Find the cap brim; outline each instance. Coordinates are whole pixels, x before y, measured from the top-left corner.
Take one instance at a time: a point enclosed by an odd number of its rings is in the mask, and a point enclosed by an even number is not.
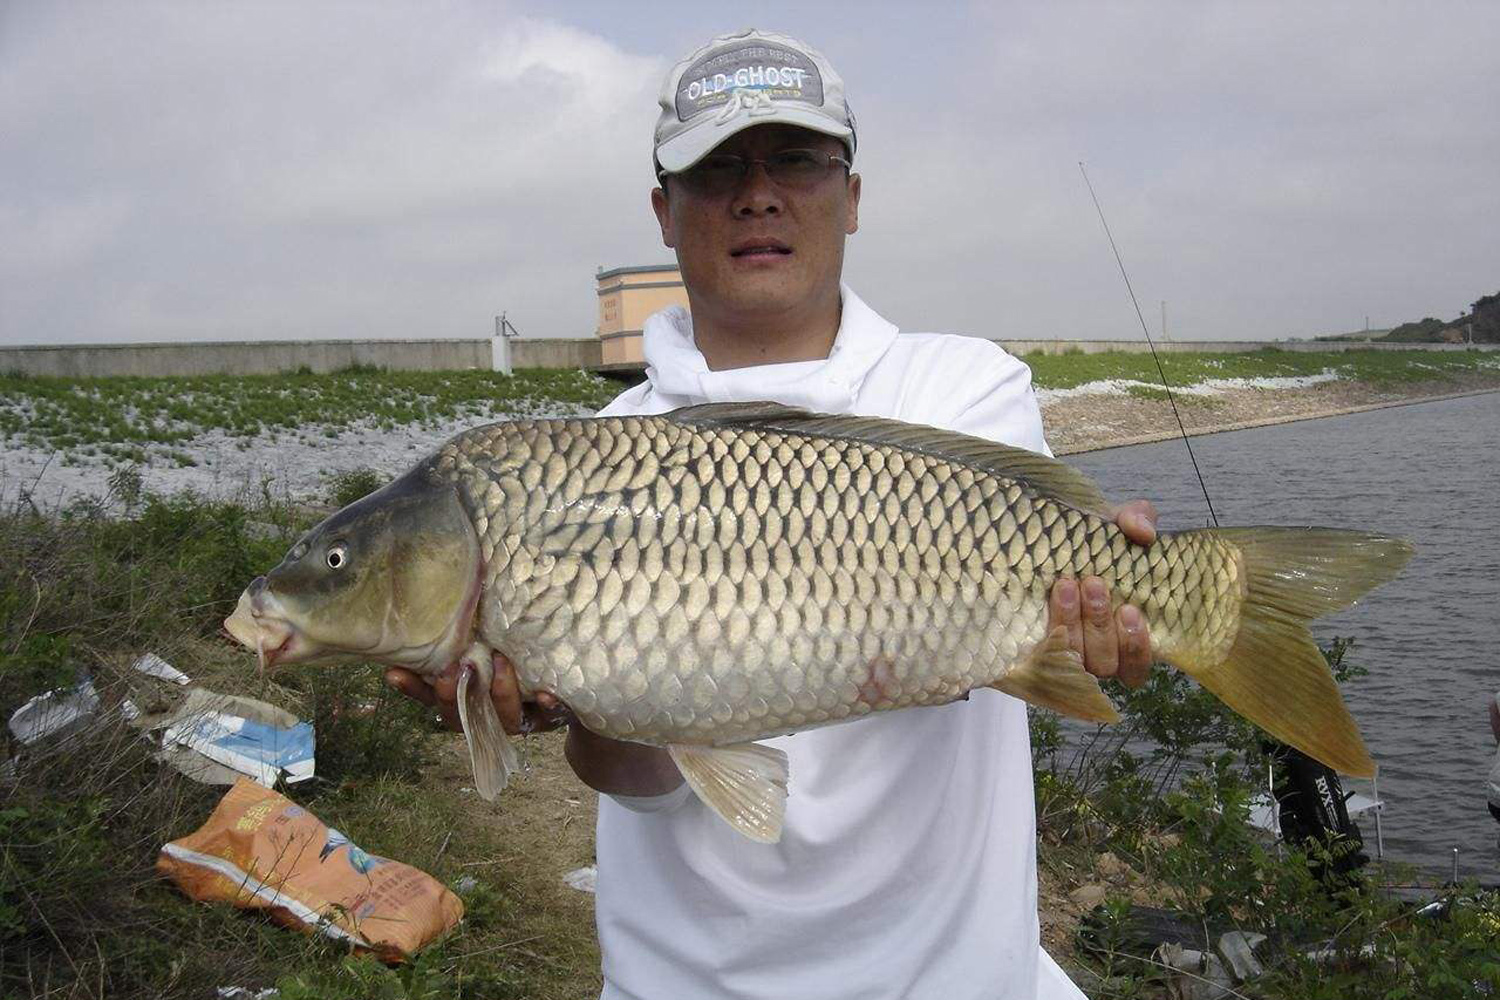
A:
[[[782,105],[772,114],[753,116],[739,113],[722,123],[715,114],[705,113],[701,122],[694,124],[656,149],[656,160],[666,173],[677,173],[689,168],[723,142],[747,128],[771,124],[786,124],[805,128],[846,141],[853,133],[849,127],[838,124],[821,111]]]

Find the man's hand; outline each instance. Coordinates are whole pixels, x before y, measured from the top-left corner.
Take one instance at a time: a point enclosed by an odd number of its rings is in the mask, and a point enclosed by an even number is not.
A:
[[[1111,616],[1109,593],[1100,577],[1088,576],[1081,581],[1065,578],[1054,583],[1049,602],[1049,628],[1067,627],[1070,645],[1083,656],[1085,669],[1099,677],[1117,676],[1127,686],[1138,687],[1145,682],[1151,662],[1151,647],[1148,629],[1142,613],[1134,605],[1123,605]],[[1133,543],[1149,546],[1155,540],[1157,513],[1151,501],[1137,500],[1115,509],[1115,523]]]
[[[491,696],[505,732],[510,735],[548,731],[570,722],[571,714],[548,692],[539,692],[533,702],[522,701],[514,667],[507,658],[497,653],[493,657],[493,679],[491,685]],[[458,673],[457,664],[451,664],[431,683],[411,671],[397,667],[389,668],[384,675],[385,682],[397,691],[436,709],[443,725],[454,731],[461,731],[457,706]]]

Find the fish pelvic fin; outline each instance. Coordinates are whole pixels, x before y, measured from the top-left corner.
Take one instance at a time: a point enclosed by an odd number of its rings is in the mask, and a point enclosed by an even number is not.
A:
[[[668,745],[669,754],[691,788],[705,804],[737,831],[752,840],[763,843],[778,843],[782,831],[787,793],[788,765],[786,753],[754,742],[720,747],[679,744]]]
[[[1076,718],[1094,722],[1111,723],[1118,721],[1119,715],[1112,703],[1102,690],[1096,677],[1085,670],[1081,656],[1069,646],[1066,627],[1059,627],[1052,630],[1019,664],[990,686],[1024,701]]]
[[[1413,546],[1404,539],[1339,529],[1261,527],[1205,530],[1239,549],[1245,587],[1238,611],[1239,627],[1226,655],[1194,645],[1191,637],[1159,651],[1166,660],[1184,671],[1233,709],[1273,736],[1341,772],[1358,777],[1371,777],[1376,769],[1327,663],[1307,627],[1311,618],[1349,606],[1374,587],[1393,578],[1412,556]]]
[[[513,744],[506,735],[490,694],[493,675],[492,654],[488,647],[475,643],[460,659],[460,678],[457,697],[460,720],[470,755],[476,790],[485,801],[493,801],[506,786],[510,775],[520,769],[519,757]]]

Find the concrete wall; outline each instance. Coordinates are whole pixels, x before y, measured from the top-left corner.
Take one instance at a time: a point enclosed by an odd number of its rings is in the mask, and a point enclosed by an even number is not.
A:
[[[601,342],[595,337],[568,339],[511,339],[510,344],[513,367],[520,368],[595,368],[601,363]]]
[[[357,365],[377,366],[393,370],[455,370],[492,367],[490,338],[470,340],[389,340],[293,342],[289,341],[57,346],[0,347],[0,372],[20,372],[30,375],[75,378],[126,376],[178,376],[219,374],[267,374],[296,370],[304,365],[315,372],[328,372]]]
[[[427,371],[477,369],[492,370],[492,338],[444,340],[288,341],[203,343],[0,347],[0,372],[69,378],[128,376],[176,376],[214,374],[268,374],[295,370],[304,366],[316,372],[328,372],[359,364],[395,370]],[[636,360],[607,357],[598,336],[566,339],[509,339],[512,367],[593,369],[608,361]],[[1273,347],[1287,351],[1402,350],[1500,350],[1500,345],[1398,344],[1370,344],[1354,342],[1284,342],[1158,341],[1158,351],[1238,352]],[[997,342],[1014,354],[1083,352],[1147,352],[1146,341],[1007,340]]]

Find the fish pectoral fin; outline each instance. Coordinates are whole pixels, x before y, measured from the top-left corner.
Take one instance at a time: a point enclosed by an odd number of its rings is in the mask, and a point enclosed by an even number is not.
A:
[[[1066,627],[1057,627],[1042,640],[1020,664],[990,686],[1032,704],[1051,709],[1065,715],[1089,721],[1114,723],[1119,719],[1118,712],[1100,687],[1096,677],[1085,670],[1082,659],[1068,644]]]
[[[753,840],[764,843],[775,843],[780,839],[784,817],[788,778],[787,755],[781,750],[754,743],[720,747],[674,744],[666,748],[691,788],[704,803],[740,833]]]
[[[476,791],[486,801],[493,801],[508,782],[509,776],[521,768],[515,747],[505,733],[490,695],[493,666],[490,651],[485,647],[481,655],[472,648],[460,661],[460,679],[457,698],[461,724],[469,750]]]

